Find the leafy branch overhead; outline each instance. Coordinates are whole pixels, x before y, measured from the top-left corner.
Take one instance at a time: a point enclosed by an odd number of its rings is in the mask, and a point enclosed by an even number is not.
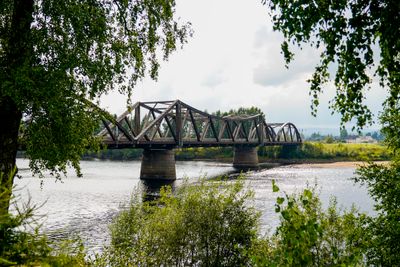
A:
[[[6,104],[11,106],[19,116],[14,121],[24,116],[29,117],[31,122],[25,132],[27,153],[31,159],[32,168],[37,171],[46,168],[56,172],[65,170],[66,164],[70,164],[78,168],[80,156],[88,146],[93,144],[93,130],[97,124],[92,114],[92,109],[79,100],[85,98],[95,102],[102,95],[114,89],[127,95],[129,99],[137,82],[147,74],[153,79],[157,78],[160,61],[168,59],[170,53],[186,42],[192,31],[189,23],[181,22],[175,16],[175,0],[140,0],[136,1],[114,0],[86,1],[17,1],[5,0],[0,3],[0,99],[0,107],[8,111]]]
[[[278,0],[262,0],[262,3],[270,7],[274,29],[283,33],[285,40],[282,45],[282,50],[287,64],[293,59],[294,55],[290,50],[290,45],[302,46],[307,43],[321,50],[320,60],[310,80],[310,94],[312,98],[312,114],[316,116],[316,110],[319,103],[318,99],[323,90],[324,84],[331,80],[329,67],[334,67],[335,71],[334,83],[336,87],[336,95],[331,103],[332,108],[341,114],[343,123],[356,119],[358,128],[372,123],[372,113],[364,102],[366,90],[371,86],[372,76],[379,76],[380,85],[389,89],[389,95],[385,102],[385,108],[394,109],[398,103],[399,94],[400,68],[400,42],[398,38],[400,29],[400,2],[389,0],[382,1],[374,0],[363,1],[359,0],[352,1],[348,0],[332,1],[319,0],[315,1],[307,0],[294,1]]]

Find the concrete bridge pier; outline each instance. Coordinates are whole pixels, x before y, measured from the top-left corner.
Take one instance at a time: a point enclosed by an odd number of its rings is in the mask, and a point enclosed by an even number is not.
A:
[[[254,169],[258,168],[258,160],[257,147],[241,146],[239,146],[234,148],[234,154],[233,167],[239,169]]]
[[[141,163],[140,179],[147,180],[160,180],[171,181],[176,180],[175,155],[174,149],[144,149],[143,152]]]

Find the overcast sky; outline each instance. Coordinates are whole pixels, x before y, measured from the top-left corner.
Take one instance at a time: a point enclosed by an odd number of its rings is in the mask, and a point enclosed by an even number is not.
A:
[[[296,53],[295,61],[291,63],[289,70],[284,67],[284,61],[280,49],[282,34],[273,31],[266,7],[262,5],[260,0],[177,0],[177,14],[183,20],[192,22],[194,33],[182,50],[176,51],[167,62],[162,62],[157,83],[147,78],[135,87],[132,101],[169,100],[179,99],[201,110],[228,110],[234,108],[256,106],[263,110],[269,122],[293,122],[300,128],[339,128],[339,115],[331,115],[327,102],[334,97],[333,86],[327,86],[323,95],[317,118],[310,116],[310,107],[309,86],[306,81],[311,75],[318,60],[318,51],[307,47]],[[102,99],[101,105],[113,113],[122,113],[126,108],[126,97],[112,93]],[[375,114],[380,110],[384,92],[376,86],[368,94],[368,103]]]

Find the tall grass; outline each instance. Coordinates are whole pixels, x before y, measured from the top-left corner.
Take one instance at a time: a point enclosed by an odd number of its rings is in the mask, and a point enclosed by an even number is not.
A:
[[[84,249],[79,240],[66,240],[58,242],[51,241],[43,234],[39,232],[40,225],[36,223],[35,216],[36,206],[32,206],[28,204],[20,208],[16,207],[14,214],[6,214],[0,216],[0,266],[87,266]]]
[[[352,144],[342,143],[330,144],[315,142],[304,142],[301,146],[285,147],[281,147],[277,146],[273,147],[263,147],[259,148],[259,156],[263,158],[280,159],[278,158],[289,159],[309,159],[342,160],[363,160],[368,161],[391,160],[391,153],[385,146],[378,144]]]

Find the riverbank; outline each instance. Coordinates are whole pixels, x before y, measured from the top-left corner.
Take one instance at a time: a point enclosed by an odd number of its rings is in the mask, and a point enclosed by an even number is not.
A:
[[[300,167],[319,168],[325,168],[323,169],[330,168],[356,168],[364,165],[368,163],[361,161],[338,161],[340,162],[336,162],[316,163],[312,163],[296,164],[291,166],[295,168],[297,167],[300,168]],[[384,165],[389,164],[389,161],[374,161],[374,163],[380,164]]]
[[[284,164],[311,163],[324,163],[344,161],[387,161],[391,159],[391,153],[384,145],[378,144],[357,144],[337,143],[329,144],[317,142],[305,142],[300,146],[288,146],[284,147],[278,146],[259,147],[258,153],[260,163],[268,162]],[[187,148],[175,149],[175,154],[176,160],[183,161],[194,161],[198,160],[207,161],[232,162],[233,154],[233,147],[200,147],[198,148]],[[103,150],[97,153],[86,153],[82,158],[86,160],[95,159],[120,160],[140,160],[142,153],[142,149],[123,149],[111,150]]]

